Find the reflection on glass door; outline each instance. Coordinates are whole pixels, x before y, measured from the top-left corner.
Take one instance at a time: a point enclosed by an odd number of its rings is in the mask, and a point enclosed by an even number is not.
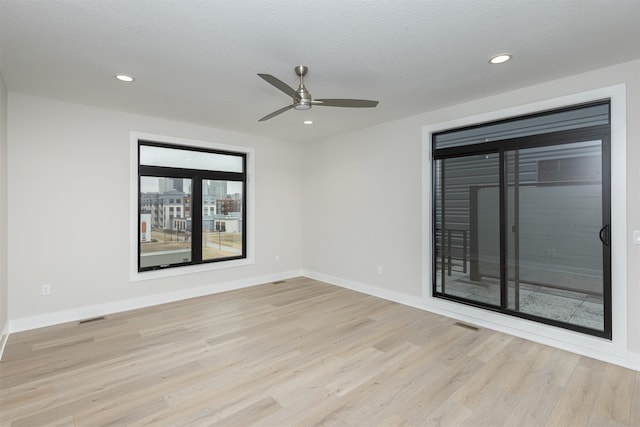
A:
[[[500,162],[498,153],[482,154],[442,159],[435,162],[435,213],[436,291],[445,295],[462,298],[471,302],[500,306],[501,296],[499,271],[500,259],[500,219],[497,208],[497,192],[491,191],[491,196],[479,198],[479,192],[483,189],[498,189],[500,172]],[[478,215],[469,215],[470,204],[482,212],[482,227],[477,227]],[[491,268],[495,267],[495,271],[481,276],[477,274],[478,264]],[[476,247],[480,240],[483,246],[481,251]]]
[[[602,161],[602,141],[596,140],[575,143],[505,151],[507,216],[506,226],[507,302],[509,310],[602,331],[604,327],[604,297],[605,293],[603,243],[607,244],[609,222],[603,204]]]
[[[473,153],[455,152],[452,156],[434,159],[434,294],[440,296],[563,327],[603,336],[610,336],[610,229],[609,171],[602,168],[608,162],[607,145],[599,138],[579,138],[575,136],[571,139],[533,138],[511,145],[507,139],[495,152]]]
[[[611,317],[610,180],[610,103],[606,100],[438,132],[432,135],[433,195],[433,296],[610,339],[612,335]]]

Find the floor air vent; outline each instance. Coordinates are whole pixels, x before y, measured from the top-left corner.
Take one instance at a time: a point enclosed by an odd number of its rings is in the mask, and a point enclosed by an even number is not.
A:
[[[103,320],[106,318],[103,316],[99,316],[101,317],[98,317],[82,320],[77,323],[82,324],[94,322]]]
[[[474,326],[458,322],[457,321],[454,325],[474,331],[478,331],[479,329],[479,328]]]

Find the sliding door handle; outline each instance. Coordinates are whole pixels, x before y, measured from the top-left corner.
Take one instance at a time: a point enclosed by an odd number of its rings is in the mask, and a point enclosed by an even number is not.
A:
[[[600,229],[599,233],[599,237],[601,241],[605,246],[609,246],[610,242],[609,229],[609,224],[606,224]]]

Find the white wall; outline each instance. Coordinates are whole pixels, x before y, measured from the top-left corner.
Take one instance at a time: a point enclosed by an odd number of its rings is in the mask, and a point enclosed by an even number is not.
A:
[[[335,138],[324,142],[307,144],[305,152],[305,193],[304,207],[305,229],[305,246],[304,269],[310,270],[415,296],[420,296],[421,206],[421,120],[407,119]],[[383,274],[378,273],[378,266],[382,267]]]
[[[502,94],[388,123],[306,146],[304,166],[305,179],[304,198],[305,238],[304,268],[306,274],[338,284],[418,305],[422,294],[422,237],[421,200],[422,196],[421,179],[422,127],[620,84],[626,84],[627,114],[627,232],[626,254],[616,254],[627,257],[628,347],[625,351],[640,353],[640,246],[631,244],[631,230],[640,230],[640,169],[635,164],[640,158],[640,61],[634,61]],[[379,265],[383,265],[383,274],[376,273]]]
[[[2,350],[5,339],[8,334],[8,290],[7,249],[8,245],[7,238],[8,227],[7,222],[7,93],[5,83],[0,73],[0,354],[2,354]]]
[[[80,105],[10,92],[8,100],[8,154],[10,161],[8,166],[9,288],[9,315],[13,330],[18,330],[156,302],[179,296],[187,296],[299,274],[302,263],[301,166],[301,147],[294,144],[206,127]],[[252,265],[151,280],[130,282],[130,131],[184,138],[255,148],[256,163],[256,262]],[[40,296],[41,284],[51,284],[51,296]],[[275,254],[280,255],[280,262],[275,261]]]
[[[640,248],[631,242],[631,230],[640,229],[640,171],[634,164],[640,157],[640,61],[635,61],[434,111],[303,146],[216,129],[13,93],[8,94],[8,139],[8,209],[9,317],[13,326],[34,327],[86,313],[88,317],[101,310],[127,307],[122,301],[159,302],[158,295],[187,295],[204,288],[206,292],[299,273],[302,267],[309,276],[412,304],[422,300],[422,130],[425,126],[624,83],[627,91],[627,232],[626,253],[617,255],[627,257],[628,350],[640,355]],[[129,282],[129,134],[131,130],[256,148],[256,265],[138,282]],[[52,296],[40,296],[41,284],[52,284]]]

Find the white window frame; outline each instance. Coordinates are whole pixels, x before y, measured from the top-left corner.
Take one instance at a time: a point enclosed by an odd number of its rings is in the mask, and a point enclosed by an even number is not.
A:
[[[422,301],[427,310],[517,336],[577,353],[624,365],[628,358],[627,273],[626,157],[626,85],[622,84],[520,106],[435,124],[423,127],[422,142],[422,279]],[[433,253],[431,233],[432,225],[432,159],[431,148],[432,134],[449,129],[490,122],[578,104],[607,99],[611,102],[611,193],[612,289],[612,340],[601,338],[481,309],[437,298],[432,295],[432,263]]]
[[[130,215],[130,278],[132,282],[217,270],[255,264],[255,152],[254,148],[219,143],[208,141],[190,139],[132,131],[130,135],[130,203],[129,209]],[[139,195],[138,182],[138,167],[139,163],[138,145],[141,140],[151,141],[188,147],[196,147],[215,150],[227,151],[246,154],[246,222],[244,230],[246,234],[246,258],[232,260],[162,269],[138,272],[138,199]]]

